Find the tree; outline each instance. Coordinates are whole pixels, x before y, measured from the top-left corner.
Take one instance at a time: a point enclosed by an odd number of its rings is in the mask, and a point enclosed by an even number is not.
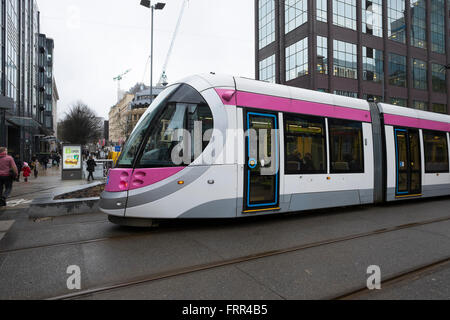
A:
[[[89,143],[97,142],[100,138],[102,134],[102,124],[100,119],[96,115],[94,111],[81,101],[79,101],[70,107],[69,112],[65,114],[65,118],[58,124],[59,137],[62,141],[75,144],[85,145]]]

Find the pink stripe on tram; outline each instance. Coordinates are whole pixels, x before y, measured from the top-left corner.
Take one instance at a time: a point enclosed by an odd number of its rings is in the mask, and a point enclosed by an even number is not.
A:
[[[152,185],[164,180],[182,171],[186,167],[174,167],[170,168],[160,168],[138,169],[135,170],[131,169],[116,169],[110,170],[107,184],[105,188],[105,192],[122,192],[136,189]]]
[[[171,177],[183,170],[186,167],[173,167],[169,168],[160,168],[140,169],[136,169],[133,174],[129,188],[129,190],[133,190],[152,185]]]
[[[228,98],[230,90],[216,89],[217,92],[225,105],[233,105],[258,109],[265,110],[303,114],[320,116],[341,119],[345,119],[366,122],[371,122],[371,116],[370,111],[324,104],[306,101],[271,96],[259,94],[237,91],[231,99],[228,102],[224,97]]]
[[[407,127],[424,129],[440,131],[450,131],[450,124],[448,123],[441,122],[422,119],[413,118],[404,116],[385,114],[384,119],[386,125],[390,125]]]
[[[131,177],[133,170],[134,169],[113,169],[109,171],[109,173],[108,180],[104,190],[107,192],[121,192],[128,191],[129,185],[129,181]]]

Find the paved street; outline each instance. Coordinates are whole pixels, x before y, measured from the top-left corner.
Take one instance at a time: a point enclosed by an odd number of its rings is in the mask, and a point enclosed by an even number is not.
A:
[[[382,290],[361,292],[350,299],[450,299],[450,292],[450,198],[446,198],[400,203],[395,205],[346,208],[305,213],[297,215],[259,218],[236,221],[182,221],[163,223],[158,229],[144,230],[118,227],[109,223],[103,213],[29,221],[25,204],[20,207],[0,211],[0,299],[39,299],[60,297],[69,294],[78,299],[308,299],[329,299],[345,296],[366,287],[368,275],[367,268],[372,265],[380,266]],[[68,290],[67,285],[67,268],[74,265],[79,266],[81,273],[81,290]],[[27,186],[17,185],[14,195],[18,198],[31,199],[23,191],[40,195],[49,191],[39,192],[39,184],[34,182]],[[401,276],[406,272],[413,273],[392,283],[391,279]],[[44,179],[51,181],[56,172],[50,171]],[[429,264],[442,262],[433,268]],[[50,182],[44,189],[52,187]]]
[[[86,181],[62,181],[60,168],[55,167],[45,170],[41,167],[39,167],[39,172],[37,180],[33,175],[28,178],[28,182],[26,184],[22,176],[19,182],[15,182],[13,186],[13,190],[8,202],[8,208],[0,210],[5,210],[21,208],[27,208],[33,199],[44,197],[52,194],[56,190],[62,192],[66,189],[75,186],[83,185],[89,183]]]

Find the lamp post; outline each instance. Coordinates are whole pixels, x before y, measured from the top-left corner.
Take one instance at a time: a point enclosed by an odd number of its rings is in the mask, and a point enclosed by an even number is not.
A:
[[[141,5],[147,8],[151,9],[151,54],[150,59],[151,57],[150,68],[150,104],[152,103],[153,87],[153,28],[154,14],[154,10],[160,10],[164,9],[165,5],[165,3],[161,3],[159,2],[154,5],[151,5],[151,1],[149,0],[141,0],[140,5]]]

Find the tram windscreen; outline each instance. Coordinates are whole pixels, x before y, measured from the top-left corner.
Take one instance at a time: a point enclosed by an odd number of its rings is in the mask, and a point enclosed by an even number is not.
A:
[[[181,85],[168,93],[164,99],[160,99],[159,103],[149,115],[140,124],[128,141],[124,149],[124,153],[119,162],[119,167],[157,168],[189,165],[199,156],[209,143],[210,132],[213,127],[213,118],[211,110],[200,94],[194,89],[187,85]]]
[[[168,99],[179,86],[178,84],[173,86],[169,87],[160,94],[149,108],[152,108],[152,110],[146,114],[133,131],[130,137],[127,141],[124,147],[120,157],[118,161],[118,168],[129,168],[133,167],[134,161],[137,155],[140,146],[146,135],[146,133],[154,117],[158,110],[160,105],[165,105]]]

